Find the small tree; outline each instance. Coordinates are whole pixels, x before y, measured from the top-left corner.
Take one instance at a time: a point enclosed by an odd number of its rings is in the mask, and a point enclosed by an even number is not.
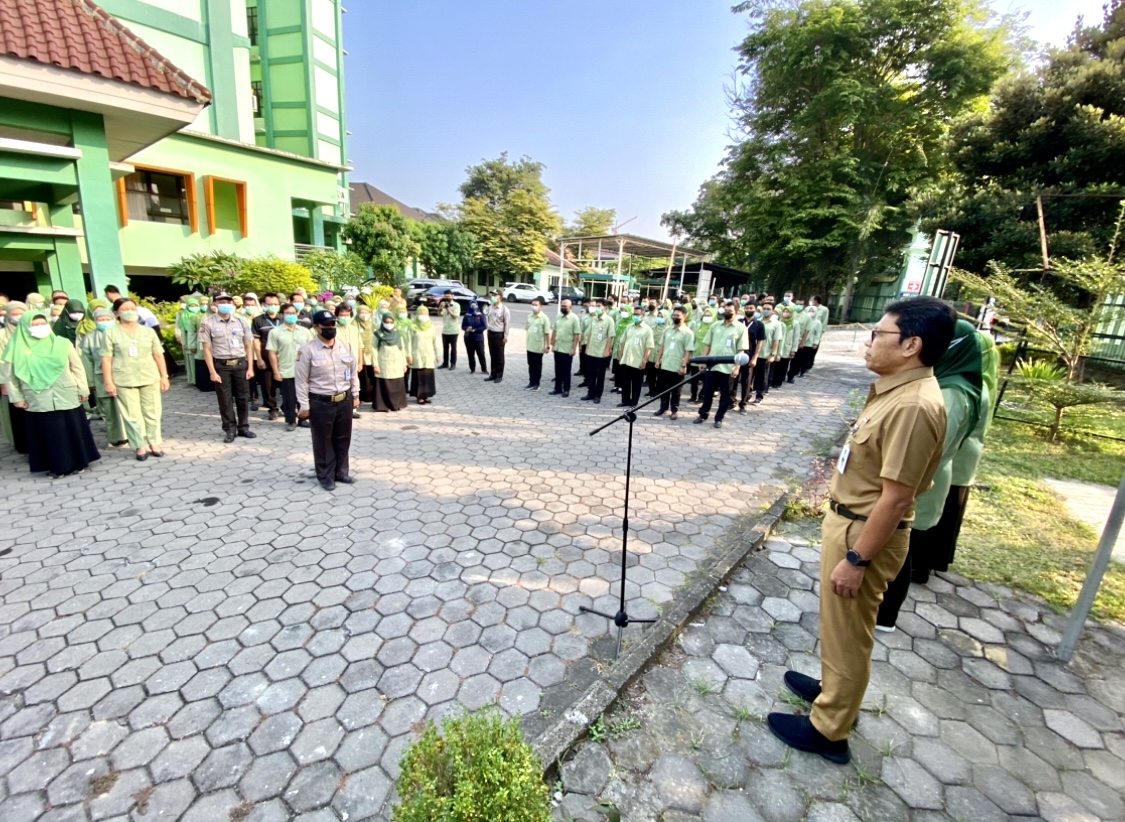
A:
[[[371,267],[375,279],[386,285],[395,286],[401,283],[408,262],[419,254],[419,246],[413,237],[412,222],[401,215],[395,206],[365,203],[360,206],[356,215],[344,226],[343,235],[350,243],[352,251]]]
[[[419,262],[431,277],[442,277],[452,279],[462,279],[473,270],[473,263],[476,252],[476,237],[471,233],[463,229],[455,222],[444,222],[440,223],[415,223],[415,238],[420,247]]]
[[[198,253],[186,256],[176,263],[169,267],[169,276],[172,282],[192,289],[196,289],[213,294],[232,289],[233,284],[245,260],[237,255],[221,251],[206,253]]]
[[[370,278],[368,265],[356,254],[350,251],[342,255],[332,250],[315,250],[305,255],[300,263],[308,268],[313,278],[318,281],[319,286],[337,291],[350,286],[360,286]]]
[[[272,256],[245,259],[237,278],[231,285],[235,293],[255,292],[260,296],[265,293],[275,293],[287,296],[302,287],[309,293],[314,293],[318,287],[308,268],[302,265]]]

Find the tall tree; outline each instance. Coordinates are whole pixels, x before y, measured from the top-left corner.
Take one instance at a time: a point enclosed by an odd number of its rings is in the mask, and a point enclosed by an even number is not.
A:
[[[1017,271],[1043,267],[1036,198],[1042,196],[1051,255],[1078,260],[1095,256],[1109,243],[1118,202],[1113,197],[1078,196],[1125,193],[1125,67],[1125,5],[1119,0],[1111,0],[1100,26],[1077,27],[1066,49],[1052,50],[1036,71],[1023,71],[999,83],[986,110],[971,112],[957,122],[950,134],[952,169],[948,177],[928,192],[922,203],[924,227],[953,229],[962,235],[958,266],[983,273],[992,261]]]
[[[487,275],[523,277],[542,269],[548,241],[560,232],[562,223],[550,204],[549,190],[542,181],[543,165],[525,157],[513,162],[505,152],[498,158],[467,168],[468,179],[460,188],[463,200],[459,208],[461,227],[476,237],[476,265]]]
[[[476,239],[473,234],[464,230],[457,222],[441,222],[437,223],[416,223],[415,228],[415,238],[420,247],[419,262],[430,276],[454,279],[461,279],[472,271],[474,258],[476,253]]]
[[[564,228],[565,235],[574,236],[592,236],[609,234],[615,225],[617,218],[617,209],[604,209],[592,206],[587,206],[575,212],[574,220]]]
[[[665,214],[665,224],[686,231],[693,245],[709,246],[729,264],[750,268],[774,286],[802,284],[831,291],[846,285],[849,296],[856,277],[871,277],[897,267],[914,218],[908,206],[911,190],[938,175],[943,165],[943,139],[951,119],[980,101],[1007,66],[1003,28],[992,25],[980,0],[800,0],[794,4],[744,3],[735,10],[752,12],[752,31],[739,47],[741,84],[731,95],[741,140],[729,150],[722,171],[702,192],[691,212]]]
[[[393,286],[400,284],[404,278],[406,266],[419,252],[419,244],[413,239],[412,222],[406,218],[394,206],[365,203],[359,207],[356,215],[344,226],[343,235],[350,243],[352,252],[371,267],[375,279],[382,284]]]

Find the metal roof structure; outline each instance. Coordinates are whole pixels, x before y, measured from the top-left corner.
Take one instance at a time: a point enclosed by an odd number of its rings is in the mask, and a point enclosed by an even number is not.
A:
[[[692,249],[673,243],[627,234],[608,234],[565,237],[559,239],[560,248],[570,245],[581,246],[586,248],[599,247],[611,251],[616,251],[621,255],[628,257],[659,258],[668,258],[681,254],[691,258],[704,259],[711,257],[709,253]]]

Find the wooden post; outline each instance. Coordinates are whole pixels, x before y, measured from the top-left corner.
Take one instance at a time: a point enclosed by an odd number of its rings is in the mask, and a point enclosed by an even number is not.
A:
[[[1043,201],[1041,195],[1037,195],[1036,200],[1041,247],[1041,251],[1043,259],[1043,268],[1045,272],[1050,269],[1049,261],[1048,248]]]

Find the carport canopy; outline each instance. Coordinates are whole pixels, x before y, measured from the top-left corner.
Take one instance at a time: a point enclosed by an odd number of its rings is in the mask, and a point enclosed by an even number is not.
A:
[[[575,251],[575,259],[581,261],[584,251],[594,252],[595,266],[600,267],[606,260],[616,260],[618,265],[614,282],[627,283],[627,277],[623,274],[626,260],[633,258],[654,259],[666,259],[670,260],[665,277],[665,283],[661,299],[666,298],[672,269],[678,264],[683,272],[690,260],[705,261],[711,258],[709,253],[679,245],[678,242],[670,242],[626,234],[607,234],[563,237],[558,239],[560,256],[565,259],[567,247]],[[565,273],[560,268],[560,277],[565,277]]]

